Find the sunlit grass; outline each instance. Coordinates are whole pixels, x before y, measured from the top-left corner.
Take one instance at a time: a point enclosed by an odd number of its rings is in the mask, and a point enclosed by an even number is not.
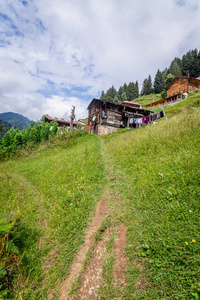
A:
[[[16,293],[21,292],[22,297],[26,299],[46,299],[48,290],[52,287],[59,284],[69,273],[69,267],[82,243],[84,238],[84,230],[87,225],[90,214],[94,211],[95,205],[101,197],[101,191],[104,180],[104,166],[102,163],[98,137],[89,135],[83,139],[79,139],[78,144],[67,148],[60,148],[46,149],[27,157],[22,157],[16,160],[1,164],[0,182],[1,188],[0,194],[1,200],[1,215],[10,214],[17,215],[23,228],[24,232],[30,232],[30,238],[28,235],[21,246],[21,257],[20,272],[17,274],[14,285],[14,289]]]
[[[128,237],[127,252],[133,261],[127,274],[127,294],[130,298],[137,294],[137,299],[187,299],[196,299],[200,292],[199,283],[200,272],[199,268],[200,260],[199,223],[200,199],[200,170],[199,165],[200,143],[200,113],[199,109],[188,109],[180,104],[177,110],[181,110],[177,117],[171,118],[167,123],[164,119],[159,122],[159,126],[148,125],[146,128],[142,128],[104,137],[107,150],[115,165],[120,171],[117,184],[120,191],[126,202],[125,222],[128,226]],[[135,277],[130,275],[133,271],[137,257],[142,261],[145,268],[143,276],[148,283],[142,287],[140,291],[135,290]]]

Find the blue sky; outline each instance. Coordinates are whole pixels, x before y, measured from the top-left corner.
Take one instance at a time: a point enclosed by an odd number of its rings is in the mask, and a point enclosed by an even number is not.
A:
[[[153,79],[158,68],[162,70],[168,66],[174,57],[180,57],[191,49],[200,49],[200,7],[199,0],[109,0],[16,0],[0,0],[0,113],[10,111],[20,113],[34,120],[40,119],[43,114],[48,114],[54,117],[68,117],[71,111],[72,105],[76,106],[76,118],[87,117],[87,106],[94,97],[99,97],[102,90],[106,91],[112,84],[118,89],[120,85],[138,80],[140,87],[144,79],[150,74]]]

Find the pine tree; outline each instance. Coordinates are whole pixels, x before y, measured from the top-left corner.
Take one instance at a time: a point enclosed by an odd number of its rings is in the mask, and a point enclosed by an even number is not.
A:
[[[139,88],[138,81],[136,81],[135,86],[135,98],[138,98],[139,96]]]
[[[127,92],[127,88],[128,88],[126,83],[125,82],[123,86],[124,90],[125,94]]]
[[[184,56],[183,54],[182,61],[182,75],[184,76],[188,76],[189,73],[189,76],[192,68],[193,58],[191,51],[187,52]]]
[[[124,92],[124,88],[120,86],[119,90],[118,91],[118,99],[120,103],[123,101],[122,98],[123,100],[122,95]]]
[[[182,76],[182,73],[181,68],[178,63],[177,60],[178,59],[174,59],[171,64],[169,69],[169,73],[175,76],[175,77],[180,76]]]
[[[143,95],[147,95],[151,94],[153,89],[152,88],[152,82],[150,74],[149,77],[143,81],[143,85],[141,93],[141,97]]]
[[[158,68],[158,70],[155,76],[154,85],[154,92],[157,94],[162,92],[164,88],[164,82],[163,78],[164,79],[162,75],[162,73]]]
[[[127,96],[127,100],[130,101],[134,99],[135,95],[135,84],[132,82],[130,82],[127,88],[127,93],[126,91]]]
[[[101,100],[105,100],[105,94],[103,90],[100,97]]]
[[[107,101],[112,102],[114,102],[114,99],[117,94],[117,92],[113,85],[112,86],[109,90],[108,88],[108,92],[107,90],[105,97]]]
[[[200,61],[199,59],[200,57],[197,49],[193,50],[191,53],[193,58],[193,62],[190,68],[190,76],[195,78],[199,76],[200,76]]]
[[[175,76],[170,73],[170,74],[167,75],[165,82],[165,87],[173,80]]]

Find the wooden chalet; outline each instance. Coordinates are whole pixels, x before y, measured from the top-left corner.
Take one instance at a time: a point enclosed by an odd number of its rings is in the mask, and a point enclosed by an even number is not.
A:
[[[191,92],[197,89],[200,89],[200,77],[195,78],[183,76],[181,77],[176,77],[170,82],[166,88],[167,92],[167,97],[164,99],[162,99],[144,106],[146,108],[155,106],[160,105],[168,104],[173,103],[184,98],[187,98],[189,92]]]
[[[49,122],[55,121],[57,122],[59,127],[66,127],[70,128],[70,121],[68,120],[66,120],[62,118],[58,119],[59,118],[53,118],[47,115],[45,117],[45,122],[51,123]],[[85,124],[79,121],[74,121],[73,124],[73,128],[76,128],[78,125],[85,126]]]
[[[149,116],[152,111],[142,109],[138,107],[131,106],[131,102],[127,103],[122,102],[121,104],[117,104],[112,102],[108,102],[98,99],[93,99],[90,103],[88,107],[88,123],[87,130],[92,133],[99,135],[105,135],[114,132],[119,128],[127,128],[134,127],[134,119],[141,118],[145,116]]]

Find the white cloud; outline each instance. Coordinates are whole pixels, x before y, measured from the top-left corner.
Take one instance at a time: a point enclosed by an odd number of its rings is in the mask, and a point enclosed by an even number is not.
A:
[[[158,68],[163,69],[169,66],[172,59],[176,56],[180,57],[189,50],[196,48],[200,49],[199,33],[200,29],[199,14],[199,0],[143,0],[139,1],[133,0],[100,0],[36,0],[28,1],[26,7],[20,0],[0,0],[1,6],[0,45],[0,112],[11,111],[22,113],[32,119],[38,119],[45,113],[52,115],[56,113],[57,117],[62,117],[67,111],[70,115],[72,104],[76,106],[76,110],[80,113],[85,110],[89,101],[94,97],[98,97],[102,89],[107,90],[112,84],[117,88],[125,82],[138,80],[140,85],[150,73],[153,78]],[[67,88],[64,93],[63,88]]]

